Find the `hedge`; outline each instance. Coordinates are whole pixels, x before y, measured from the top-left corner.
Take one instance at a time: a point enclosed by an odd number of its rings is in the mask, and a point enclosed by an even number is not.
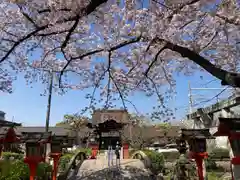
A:
[[[150,168],[152,172],[152,173],[157,174],[158,174],[163,171],[165,164],[164,166],[165,159],[164,161],[164,156],[161,154],[155,151],[147,150],[143,150],[143,152],[147,155],[151,162],[151,166]]]
[[[15,160],[23,160],[24,158],[24,154],[15,153],[11,152],[2,152],[2,158],[5,160],[10,160],[11,158],[11,157]]]
[[[214,149],[210,152],[209,153],[209,158],[213,159],[214,160],[229,159],[229,151],[228,149],[220,148],[216,148]],[[172,162],[179,158],[179,152],[175,151],[171,151],[173,152],[160,152],[163,154],[164,158],[167,162]]]
[[[2,160],[1,162],[0,160],[0,179],[9,180],[29,180],[29,170],[28,165],[23,162],[23,160],[19,160],[11,161]],[[48,180],[49,176],[49,175],[52,171],[52,169],[51,165],[44,163],[40,163],[38,166],[36,174],[37,180]]]

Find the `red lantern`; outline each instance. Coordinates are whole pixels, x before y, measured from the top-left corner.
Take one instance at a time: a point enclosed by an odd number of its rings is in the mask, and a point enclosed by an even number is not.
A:
[[[16,143],[20,141],[20,139],[18,138],[14,129],[14,127],[9,127],[11,128],[7,128],[3,129],[5,130],[5,133],[0,134],[0,155],[3,149],[10,150],[13,143]]]
[[[206,139],[213,139],[212,135],[210,134],[209,129],[182,129],[182,138],[188,141],[190,154],[189,152],[189,154],[191,159],[195,159],[196,165],[197,165],[199,180],[204,180],[203,165],[203,160],[208,157],[208,155],[206,151],[207,147],[206,146]]]
[[[96,159],[99,146],[97,143],[92,142],[91,144],[90,142],[90,146],[92,150],[91,159]]]

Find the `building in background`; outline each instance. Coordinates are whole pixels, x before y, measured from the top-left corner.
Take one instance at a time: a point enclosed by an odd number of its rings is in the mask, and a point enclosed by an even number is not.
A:
[[[5,120],[5,112],[1,111],[0,112],[0,120]]]

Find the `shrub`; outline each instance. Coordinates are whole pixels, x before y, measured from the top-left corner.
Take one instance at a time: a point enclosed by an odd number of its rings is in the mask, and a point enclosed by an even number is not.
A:
[[[28,165],[23,162],[23,160],[8,161],[4,160],[2,161],[0,161],[0,179],[9,180],[28,180],[29,178],[29,170]],[[52,167],[48,164],[44,163],[40,163],[37,169],[36,175],[38,180],[46,180],[49,178],[48,175],[52,171]]]
[[[48,178],[52,171],[52,166],[50,164],[44,163],[40,163],[38,166],[36,173],[37,176],[39,180],[48,180]]]
[[[150,168],[152,172],[152,173],[157,174],[158,174],[163,171],[164,167],[164,156],[160,153],[154,151],[148,150],[144,150],[143,152],[147,155],[151,162],[151,166]]]
[[[25,155],[17,153],[9,152],[3,152],[2,155],[3,159],[6,160],[10,160],[10,159],[12,156],[14,160],[23,160],[24,156]]]
[[[214,159],[210,158],[208,158],[205,160],[205,164],[207,171],[217,170],[218,168],[216,163]]]
[[[68,164],[73,156],[75,154],[64,154],[60,159],[58,169],[59,167],[59,171],[61,172],[65,171],[68,165]]]
[[[176,161],[176,159],[178,159],[180,155],[179,152],[175,151],[171,151],[173,152],[160,152],[163,154],[165,161],[169,162]]]

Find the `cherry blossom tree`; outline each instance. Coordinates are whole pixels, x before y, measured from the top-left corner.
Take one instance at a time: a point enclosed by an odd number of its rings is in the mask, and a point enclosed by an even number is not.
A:
[[[123,107],[130,103],[128,97],[132,92],[139,91],[144,92],[148,96],[155,95],[160,103],[159,113],[163,113],[162,109],[166,109],[165,105],[174,90],[175,83],[174,76],[177,73],[191,74],[199,70],[204,70],[221,80],[222,84],[240,88],[240,76],[238,72],[239,62],[240,28],[240,13],[239,4],[234,0],[183,0],[179,1],[163,0],[43,0],[1,0],[0,11],[0,35],[1,39],[0,46],[0,91],[11,91],[11,83],[15,78],[17,72],[24,72],[27,80],[31,82],[40,80],[47,84],[49,71],[57,74],[58,82],[54,85],[62,90],[70,88],[79,89],[94,87],[92,92],[86,96],[91,99],[89,107],[93,107],[96,102],[95,95],[98,90],[104,100],[106,107],[112,107],[111,102],[118,98],[122,101]],[[41,55],[35,59],[32,55],[36,52]],[[72,83],[73,76],[79,81]],[[168,110],[167,115],[172,114]],[[167,92],[164,96],[162,92]]]

